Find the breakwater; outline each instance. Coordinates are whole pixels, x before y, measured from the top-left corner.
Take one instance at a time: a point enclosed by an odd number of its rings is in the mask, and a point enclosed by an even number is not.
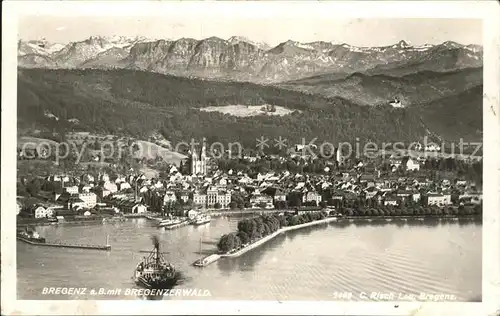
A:
[[[324,219],[315,221],[297,225],[284,227],[269,235],[264,237],[253,243],[233,253],[219,255],[223,258],[229,257],[231,258],[240,256],[245,253],[251,250],[256,248],[279,235],[285,232],[294,230],[306,227],[337,221],[337,217],[332,217]]]
[[[232,258],[240,256],[245,253],[256,248],[279,235],[285,232],[307,227],[337,221],[337,216],[311,222],[282,228],[271,234],[262,238],[243,248],[233,253],[227,254],[213,254],[197,260],[197,261],[202,262],[204,258],[207,258],[213,256],[213,260],[206,264],[207,265],[212,263],[222,258]],[[205,266],[204,264],[200,266]]]
[[[288,210],[267,209],[245,209],[243,210],[231,210],[213,211],[209,211],[208,214],[213,217],[225,216],[238,215],[260,215],[284,212]],[[287,211],[291,211],[293,210],[289,210]]]
[[[31,245],[48,247],[65,248],[83,249],[92,250],[99,250],[110,251],[112,246],[108,245],[89,245],[75,244],[71,244],[52,242],[44,242],[46,243],[39,242],[35,242],[19,236],[17,236],[17,239],[22,241]]]

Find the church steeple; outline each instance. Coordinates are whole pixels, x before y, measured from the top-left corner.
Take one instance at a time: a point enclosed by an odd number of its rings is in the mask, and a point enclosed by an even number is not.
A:
[[[200,174],[205,175],[207,171],[207,166],[206,162],[207,158],[206,151],[206,138],[203,138],[201,152],[197,152],[193,147],[193,150],[191,158],[191,174],[194,175]]]
[[[200,156],[202,159],[203,161],[203,158],[206,158],[206,138],[203,138],[202,143],[201,156]]]

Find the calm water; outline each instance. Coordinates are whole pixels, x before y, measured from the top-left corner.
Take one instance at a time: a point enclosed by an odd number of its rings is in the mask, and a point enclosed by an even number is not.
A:
[[[334,292],[352,292],[354,300],[359,299],[359,292],[373,292],[413,294],[425,293],[455,295],[460,301],[481,300],[482,224],[476,221],[441,222],[443,221],[372,223],[333,223],[292,231],[279,236],[260,247],[237,258],[220,260],[203,269],[190,266],[202,254],[212,253],[221,234],[236,230],[238,217],[216,219],[206,226],[189,226],[170,231],[158,229],[145,219],[130,219],[126,222],[77,226],[38,226],[37,231],[49,240],[66,240],[78,243],[104,244],[108,233],[112,250],[108,252],[38,247],[17,241],[18,299],[139,299],[133,296],[47,295],[42,295],[43,287],[131,288],[135,287],[130,277],[136,264],[144,254],[139,250],[152,250],[150,235],[158,234],[166,257],[185,275],[185,282],[177,288],[194,288],[210,291],[211,297],[164,297],[164,299],[232,299],[275,300],[332,300]]]

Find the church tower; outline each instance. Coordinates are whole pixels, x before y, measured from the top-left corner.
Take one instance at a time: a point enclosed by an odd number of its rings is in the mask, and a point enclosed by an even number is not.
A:
[[[203,138],[202,142],[202,146],[200,158],[200,172],[202,175],[206,175],[207,173],[207,166],[206,147],[206,138]]]
[[[193,150],[191,158],[191,174],[194,175],[206,175],[207,173],[207,166],[206,145],[206,140],[204,137],[203,140],[201,152],[197,152],[193,147]]]

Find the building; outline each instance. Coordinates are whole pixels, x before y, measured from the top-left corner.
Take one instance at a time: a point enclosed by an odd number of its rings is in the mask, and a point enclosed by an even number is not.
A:
[[[286,201],[286,199],[287,195],[282,191],[280,190],[276,190],[274,194],[274,202],[282,201]]]
[[[420,170],[420,164],[419,162],[414,160],[410,158],[406,163],[406,170],[411,171],[416,171]]]
[[[175,203],[177,200],[177,198],[174,192],[172,191],[166,191],[163,200],[163,205],[165,205],[169,203]]]
[[[399,199],[397,197],[393,196],[389,196],[384,199],[384,204],[385,206],[389,205],[396,206],[398,205]]]
[[[134,213],[139,214],[147,212],[147,206],[141,203],[138,203],[133,206],[131,210],[131,213]]]
[[[222,209],[223,208],[228,208],[231,201],[231,194],[229,191],[223,190],[219,190],[217,196],[217,203],[219,203]]]
[[[417,191],[401,190],[397,192],[397,196],[408,201],[408,200],[412,200],[414,202],[419,202],[421,197],[420,193]]]
[[[132,188],[130,184],[127,182],[120,182],[119,184],[118,182],[119,191],[121,191],[125,190],[130,189]]]
[[[394,100],[389,102],[392,107],[395,108],[403,108],[405,107],[402,103],[400,99],[397,97],[395,97]]]
[[[310,191],[302,195],[302,202],[304,203],[308,203],[315,202],[317,206],[322,200],[322,196],[316,192],[314,191]]]
[[[92,208],[96,206],[97,202],[97,196],[95,193],[91,192],[87,193],[81,193],[75,196],[83,202],[82,207],[87,208]]]
[[[112,193],[116,193],[118,190],[118,188],[116,184],[108,181],[103,184],[103,188],[108,191]]]
[[[70,194],[77,194],[79,191],[79,187],[77,186],[71,186],[67,187],[64,187],[64,191]]]
[[[190,167],[191,171],[191,175],[195,176],[199,175],[203,175],[202,176],[207,174],[207,166],[206,145],[206,140],[204,137],[201,152],[198,154],[194,149],[194,147],[191,157],[191,165]]]
[[[273,202],[273,198],[270,196],[265,194],[261,194],[259,191],[255,191],[250,198],[250,203],[252,208],[262,208],[260,207],[268,208],[272,208],[274,207]]]
[[[430,194],[428,195],[427,196],[427,205],[450,205],[451,203],[451,195],[447,194]]]
[[[32,211],[35,218],[44,218],[48,217],[47,209],[42,206],[35,206]]]
[[[197,191],[192,194],[193,205],[201,206],[205,207],[207,203],[207,195],[201,192]]]

